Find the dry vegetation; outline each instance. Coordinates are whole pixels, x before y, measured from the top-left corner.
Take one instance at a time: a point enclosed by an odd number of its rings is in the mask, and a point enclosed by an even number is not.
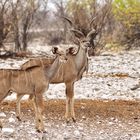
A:
[[[95,55],[97,50],[102,49],[106,44],[110,44],[111,48],[116,46],[120,47],[121,46],[127,49],[139,47],[140,31],[139,11],[140,7],[139,0],[114,0],[116,1],[108,0],[104,0],[101,4],[96,0],[89,0],[81,2],[82,1],[62,0],[59,1],[55,0],[50,1],[46,0],[35,0],[37,1],[29,0],[18,0],[14,1],[8,0],[1,0],[0,3],[0,46],[1,48],[5,47],[5,43],[14,43],[14,47],[15,48],[11,47],[12,50],[17,51],[27,51],[28,46],[29,42],[33,42],[35,40],[40,40],[44,43],[54,45],[52,44],[68,43],[72,43],[73,41],[69,32],[70,26],[62,17],[68,17],[72,20],[74,24],[76,29],[80,30],[83,34],[87,35],[89,31],[93,28],[96,30],[96,35],[95,33],[90,42],[93,47],[90,51],[90,55]],[[95,18],[94,22],[90,22]],[[52,6],[50,9],[50,2]]]

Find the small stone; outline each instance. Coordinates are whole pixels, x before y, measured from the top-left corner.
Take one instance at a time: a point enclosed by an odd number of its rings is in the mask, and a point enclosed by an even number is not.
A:
[[[113,122],[109,122],[109,125],[113,125],[114,123]]]
[[[80,131],[79,130],[76,130],[75,129],[74,134],[76,137],[80,137]]]
[[[97,124],[101,124],[102,122],[103,121],[98,121]]]
[[[81,109],[85,109],[85,107],[83,106],[81,106]]]
[[[115,118],[113,117],[111,117],[110,120],[115,121]]]
[[[104,132],[105,131],[100,131],[99,134],[103,134]]]
[[[9,140],[16,140],[13,138],[9,138]]]
[[[81,117],[83,118],[81,119],[86,120],[86,117],[84,116]]]
[[[64,135],[64,139],[69,139],[70,137],[70,135],[66,132],[62,135]]]
[[[14,129],[12,128],[2,128],[2,133],[5,135],[12,135],[14,133]]]
[[[42,140],[48,140],[48,135],[43,135],[42,138]]]
[[[78,127],[78,130],[83,131],[85,129],[82,127]]]
[[[14,111],[10,111],[10,115],[11,114],[15,115],[15,112]]]
[[[10,118],[7,120],[11,123],[15,122],[15,119],[14,118]]]
[[[0,113],[0,117],[6,117],[6,114],[2,112]]]

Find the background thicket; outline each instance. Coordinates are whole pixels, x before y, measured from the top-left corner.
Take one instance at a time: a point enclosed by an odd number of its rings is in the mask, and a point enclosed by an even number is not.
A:
[[[7,43],[14,43],[14,51],[18,52],[22,51],[26,51],[30,43],[36,41],[40,41],[46,44],[55,45],[63,43],[72,43],[71,34],[69,30],[73,27],[81,31],[86,35],[90,30],[95,29],[96,33],[92,41],[93,49],[90,55],[95,55],[95,52],[103,48],[112,48],[131,49],[140,47],[140,0],[78,0],[19,0],[0,0],[0,48],[4,50]],[[72,26],[62,17],[68,17],[72,22],[74,26]]]

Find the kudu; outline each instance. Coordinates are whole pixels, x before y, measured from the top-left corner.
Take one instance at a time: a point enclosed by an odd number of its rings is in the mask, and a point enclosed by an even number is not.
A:
[[[95,30],[93,29],[86,36],[81,32],[78,30],[70,30],[76,35],[74,36],[78,36],[78,50],[75,54],[75,48],[71,47],[72,48],[69,48],[67,55],[67,62],[62,64],[58,66],[58,69],[56,73],[49,79],[49,83],[56,84],[61,83],[65,83],[66,87],[66,110],[65,117],[67,122],[69,122],[70,116],[74,122],[76,121],[74,109],[74,83],[78,80],[82,78],[82,74],[87,70],[88,66],[88,58],[87,54],[88,50],[88,47],[91,47],[90,43],[91,37],[94,33],[95,35]],[[19,105],[20,104],[18,101],[17,108],[20,108]],[[48,72],[49,73],[46,69],[46,76],[48,76]],[[28,66],[28,61],[24,66],[25,68],[27,64]]]
[[[56,58],[54,60],[48,61],[47,60],[47,64],[43,67],[39,65],[31,65],[27,67],[25,68],[27,69],[17,70],[10,70],[4,69],[0,70],[0,80],[1,78],[0,85],[0,102],[12,92],[10,91],[16,92],[19,98],[24,95],[27,94],[34,97],[35,117],[36,123],[36,127],[38,131],[44,131],[44,126],[42,117],[43,103],[43,94],[48,87],[49,83],[49,79],[56,73],[58,72],[58,67],[61,66],[61,60],[66,60],[66,56],[64,52],[59,50],[58,48],[53,48],[53,53],[56,54]],[[48,71],[48,73],[45,72]]]

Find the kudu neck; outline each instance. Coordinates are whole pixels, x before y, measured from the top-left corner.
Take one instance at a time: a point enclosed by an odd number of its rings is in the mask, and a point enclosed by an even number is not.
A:
[[[57,55],[54,61],[51,65],[51,66],[45,68],[45,74],[47,77],[48,78],[52,78],[55,73],[56,73],[61,62],[60,61],[59,55],[58,57]]]
[[[82,68],[83,65],[87,59],[87,49],[82,47],[81,44],[78,49],[78,51],[76,55],[75,56],[75,62],[78,70]]]

